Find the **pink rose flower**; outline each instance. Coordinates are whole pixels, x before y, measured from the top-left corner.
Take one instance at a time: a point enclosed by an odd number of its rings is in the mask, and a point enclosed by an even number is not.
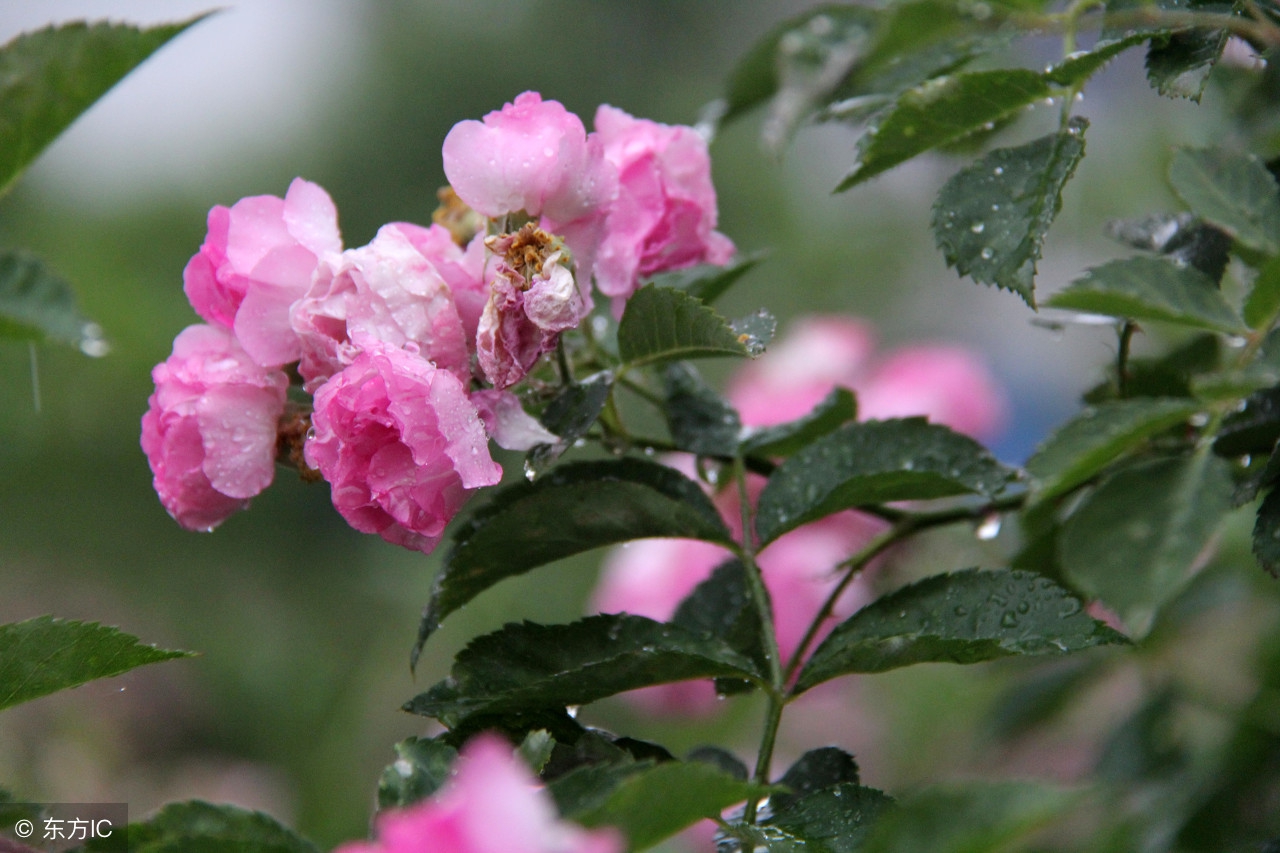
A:
[[[600,140],[588,136],[580,119],[554,100],[545,102],[537,92],[525,92],[499,110],[486,115],[482,121],[468,120],[454,125],[443,143],[443,168],[456,194],[473,209],[492,219],[520,211],[561,224],[586,217],[608,203],[616,192],[616,176],[604,157]]]
[[[497,484],[503,472],[489,454],[484,426],[458,377],[419,355],[411,342],[404,349],[372,339],[355,340],[358,351],[352,362],[321,385],[314,394],[313,437],[307,440],[304,452],[308,466],[318,469],[331,486],[334,506],[355,530],[377,534],[394,544],[428,553],[438,544],[446,526],[477,487]]]
[[[470,379],[469,337],[452,290],[436,266],[417,246],[435,249],[431,230],[400,223],[383,226],[369,245],[326,256],[319,264],[307,292],[292,306],[292,322],[301,346],[299,370],[311,392],[351,360],[351,340],[364,336],[394,347],[416,344],[421,355],[466,384]],[[451,275],[460,281],[467,277],[461,263],[450,264]]]
[[[546,429],[540,422],[525,411],[519,399],[513,393],[491,389],[484,389],[471,393],[470,400],[475,405],[489,435],[500,447],[510,450],[527,451],[540,444],[552,444],[559,440],[557,436]]]
[[[572,273],[561,263],[563,252],[551,236],[530,224],[519,232],[489,239],[488,244],[494,253],[489,274],[491,293],[480,319],[476,341],[479,364],[486,378],[499,390],[521,381],[542,355],[554,349],[561,332],[576,327],[591,309],[580,293]]]
[[[533,774],[512,754],[512,748],[497,736],[485,734],[470,740],[461,751],[453,777],[432,797],[404,809],[382,812],[376,820],[377,841],[345,843],[333,853],[621,853],[625,846],[618,832],[610,829],[587,830],[559,818],[550,796],[540,789]]]
[[[434,224],[428,228],[408,223],[395,223],[398,229],[427,260],[431,262],[450,289],[468,341],[474,341],[480,317],[489,294],[484,275],[486,260],[485,234],[477,233],[464,248],[460,248],[446,227]]]
[[[289,308],[292,303],[306,292],[320,257],[342,250],[334,204],[323,188],[299,178],[292,182],[284,199],[267,195],[244,198],[230,208],[216,206],[209,212],[207,240],[184,269],[184,289],[192,306],[207,322],[233,330],[246,352],[262,366],[277,367],[299,359],[299,344],[290,327]]]
[[[604,237],[596,258],[595,278],[601,292],[618,300],[628,298],[644,277],[701,263],[726,264],[734,254],[734,243],[715,230],[718,215],[715,189],[711,181],[710,160],[706,143],[692,128],[666,125],[634,117],[618,109],[602,104],[595,115],[595,128],[604,144],[606,158],[619,170],[619,191],[608,211]]]
[[[195,324],[177,335],[171,356],[152,371],[156,388],[142,421],[141,445],[153,470],[153,485],[168,513],[186,529],[210,531],[236,511],[247,507],[249,499],[266,488],[273,479],[278,423],[284,409],[288,380],[281,371],[270,371],[256,363],[225,328]]]
[[[973,352],[958,346],[923,345],[903,348],[892,352],[878,364],[858,390],[859,415],[861,419],[884,419],[924,414],[931,420],[973,437],[991,438],[1000,432],[1008,418],[1008,405],[1003,393],[989,371]]]

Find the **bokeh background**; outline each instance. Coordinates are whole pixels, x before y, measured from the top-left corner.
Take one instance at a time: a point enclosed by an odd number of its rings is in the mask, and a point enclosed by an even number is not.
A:
[[[814,4],[776,0],[689,3],[682,0],[379,0],[240,0],[181,35],[109,94],[46,154],[0,205],[0,245],[32,248],[76,287],[83,310],[103,326],[112,350],[101,359],[62,349],[0,343],[0,622],[47,614],[112,623],[153,643],[199,651],[201,657],[157,666],[33,702],[0,715],[0,785],[43,801],[128,801],[136,817],[168,800],[199,797],[265,809],[326,847],[365,832],[378,775],[397,740],[429,729],[397,708],[442,675],[461,643],[510,619],[567,620],[580,616],[600,559],[598,554],[502,584],[453,617],[433,640],[414,680],[407,657],[437,562],[355,533],[332,511],[327,491],[283,472],[271,489],[212,535],[186,533],[168,518],[155,496],[137,438],[153,365],[168,355],[174,334],[197,319],[182,294],[181,269],[203,239],[208,208],[258,193],[282,194],[296,174],[327,187],[337,205],[347,246],[365,244],[384,221],[429,221],[441,183],[440,144],[454,121],[481,116],[529,88],[561,101],[588,122],[600,102],[667,123],[691,123],[720,92],[737,58],[776,21]],[[829,192],[850,164],[855,132],[847,127],[805,128],[779,159],[760,148],[758,115],[725,129],[712,145],[723,230],[744,250],[769,249],[771,255],[721,305],[730,317],[766,306],[782,320],[813,312],[846,312],[873,319],[886,347],[916,341],[957,341],[980,351],[1010,396],[1011,422],[994,448],[1004,460],[1019,464],[1051,426],[1069,416],[1116,350],[1111,332],[1085,327],[1049,330],[1013,295],[977,286],[946,269],[928,231],[931,197],[964,158],[933,155],[844,195]],[[1099,721],[1088,714],[1030,749],[992,746],[982,733],[994,697],[1022,671],[998,664],[968,670],[931,666],[860,682],[834,699],[845,709],[793,727],[784,751],[840,741],[859,754],[866,783],[894,791],[934,777],[1005,771],[1069,779],[1090,767]],[[1100,234],[1103,220],[1176,207],[1162,179],[1170,145],[1213,140],[1223,119],[1211,92],[1201,107],[1160,98],[1142,81],[1141,57],[1125,55],[1093,83],[1079,111],[1091,118],[1090,149],[1047,244],[1039,285],[1046,292],[1121,251]],[[584,710],[584,718],[618,731],[660,738],[680,751],[710,741],[751,756],[760,708],[743,698],[691,726],[674,726],[615,701]],[[211,7],[191,0],[46,0],[0,4],[0,40],[53,21],[112,18],[147,24],[175,20]],[[986,543],[961,530],[927,538],[907,557],[920,571],[997,564],[1011,533]],[[1226,637],[1211,669],[1225,700],[1252,695],[1237,638]],[[1005,145],[1047,132],[1058,108],[1041,108],[999,138]],[[1247,593],[1239,619],[1274,617],[1274,600]],[[1219,562],[1243,561],[1238,530],[1224,541]],[[1121,680],[1110,691],[1121,704],[1138,689]]]

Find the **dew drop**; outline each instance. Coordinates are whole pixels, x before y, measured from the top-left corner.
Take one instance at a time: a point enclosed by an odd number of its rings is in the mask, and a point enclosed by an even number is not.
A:
[[[578,448],[584,447],[587,443],[586,439],[581,437],[574,440],[572,444],[573,447]]]
[[[1005,628],[1013,628],[1018,626],[1018,619],[1017,614],[1012,611],[1006,611],[1001,618],[1001,626]]]
[[[523,468],[525,477],[529,482],[533,482],[539,474],[536,469],[527,459],[524,463]]]
[[[985,517],[975,530],[975,534],[976,538],[982,541],[989,541],[994,539],[999,535],[1002,524],[1002,517],[998,514],[994,513]]]
[[[996,166],[993,170],[993,175],[997,177],[1002,176],[1005,170],[1003,166]]]
[[[647,457],[653,457],[655,454],[655,448],[651,446],[647,446],[643,448],[643,454]]]
[[[993,250],[989,247],[984,247],[980,253],[980,257],[985,260],[990,260],[994,255]]]
[[[404,778],[408,778],[412,776],[413,772],[413,766],[405,759],[401,758],[394,761],[393,768],[397,774]]]
[[[985,223],[981,222],[977,222],[970,227],[970,231],[975,234],[981,234],[985,229]]]

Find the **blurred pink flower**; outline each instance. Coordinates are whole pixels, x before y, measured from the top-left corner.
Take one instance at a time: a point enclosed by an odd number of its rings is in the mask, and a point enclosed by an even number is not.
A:
[[[428,553],[437,545],[446,526],[476,488],[498,483],[503,472],[490,456],[484,427],[464,385],[451,373],[418,354],[412,342],[401,348],[361,337],[354,342],[358,350],[352,362],[315,390],[314,434],[305,445],[305,460],[331,484],[333,505],[354,529],[379,535],[391,543]]]
[[[718,215],[715,189],[711,181],[710,160],[706,143],[692,128],[666,125],[634,117],[614,107],[602,104],[594,117],[595,130],[604,144],[605,156],[619,171],[619,191],[608,211],[603,239],[596,259],[595,276],[600,292],[621,301],[630,296],[643,277],[700,263],[725,264],[734,254],[733,242],[715,230]]]
[[[491,292],[480,319],[476,342],[479,364],[486,378],[498,389],[506,388],[522,379],[542,355],[554,349],[560,332],[576,327],[590,309],[580,293],[572,273],[562,264],[563,251],[552,236],[529,224],[516,233],[489,238],[487,244],[494,254],[487,275]]]
[[[524,92],[498,111],[488,113],[482,121],[468,120],[455,124],[443,143],[443,163],[445,174],[457,195],[472,208],[491,219],[522,211],[533,217],[543,216],[561,225],[591,214],[608,203],[616,192],[616,176],[611,165],[605,161],[600,140],[588,136],[580,119],[554,100],[544,101],[537,92]]]
[[[302,347],[299,370],[311,392],[351,360],[351,339],[364,336],[393,347],[416,343],[421,355],[465,384],[470,381],[470,351],[474,337],[469,337],[452,289],[435,264],[419,249],[438,250],[431,230],[408,224],[396,223],[383,226],[369,245],[328,256],[321,261],[306,293],[292,306],[292,323]],[[479,290],[482,285],[467,278],[460,253],[450,240],[459,260],[444,264],[454,279],[466,289]]]
[[[494,735],[481,735],[468,742],[461,753],[452,779],[432,797],[404,809],[383,812],[376,820],[376,840],[349,842],[338,847],[333,853],[621,853],[625,846],[619,834],[611,829],[587,830],[558,818],[551,798],[539,788],[533,774],[513,756],[510,746]]]
[[[141,444],[154,475],[153,485],[167,511],[186,529],[210,531],[269,485],[274,475],[278,422],[283,412],[288,381],[282,372],[268,370],[252,360],[227,329],[203,324],[190,326],[175,338],[172,355],[151,372],[156,386],[142,421]]]
[[[230,208],[215,206],[209,213],[206,241],[184,269],[184,289],[195,311],[208,322],[233,330],[247,353],[262,366],[277,367],[299,359],[299,344],[290,327],[289,307],[306,292],[320,257],[342,251],[335,206],[326,192],[317,185],[298,178],[292,182],[284,199],[267,195],[244,198]]]

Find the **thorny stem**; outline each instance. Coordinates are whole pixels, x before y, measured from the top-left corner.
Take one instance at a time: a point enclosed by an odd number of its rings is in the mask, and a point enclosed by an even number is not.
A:
[[[833,571],[844,570],[844,575],[826,599],[788,662],[783,679],[783,684],[790,684],[824,623],[831,617],[837,602],[854,578],[874,559],[894,544],[920,531],[964,521],[974,521],[996,512],[1005,512],[1018,509],[1026,502],[1026,492],[1019,492],[1000,499],[976,506],[966,506],[926,513],[908,513],[881,507],[868,508],[872,513],[893,522],[893,526],[867,543],[860,551],[834,567]]]
[[[746,570],[750,594],[759,615],[769,666],[768,708],[754,775],[757,783],[767,785],[769,781],[770,764],[785,701],[783,694],[785,688],[779,650],[769,596],[755,557],[756,549],[753,533],[751,504],[747,483],[747,472],[744,458],[740,454],[733,459],[733,471],[738,490],[741,510],[742,540],[739,554]],[[747,802],[743,817],[747,824],[755,823],[758,802],[753,799]]]

